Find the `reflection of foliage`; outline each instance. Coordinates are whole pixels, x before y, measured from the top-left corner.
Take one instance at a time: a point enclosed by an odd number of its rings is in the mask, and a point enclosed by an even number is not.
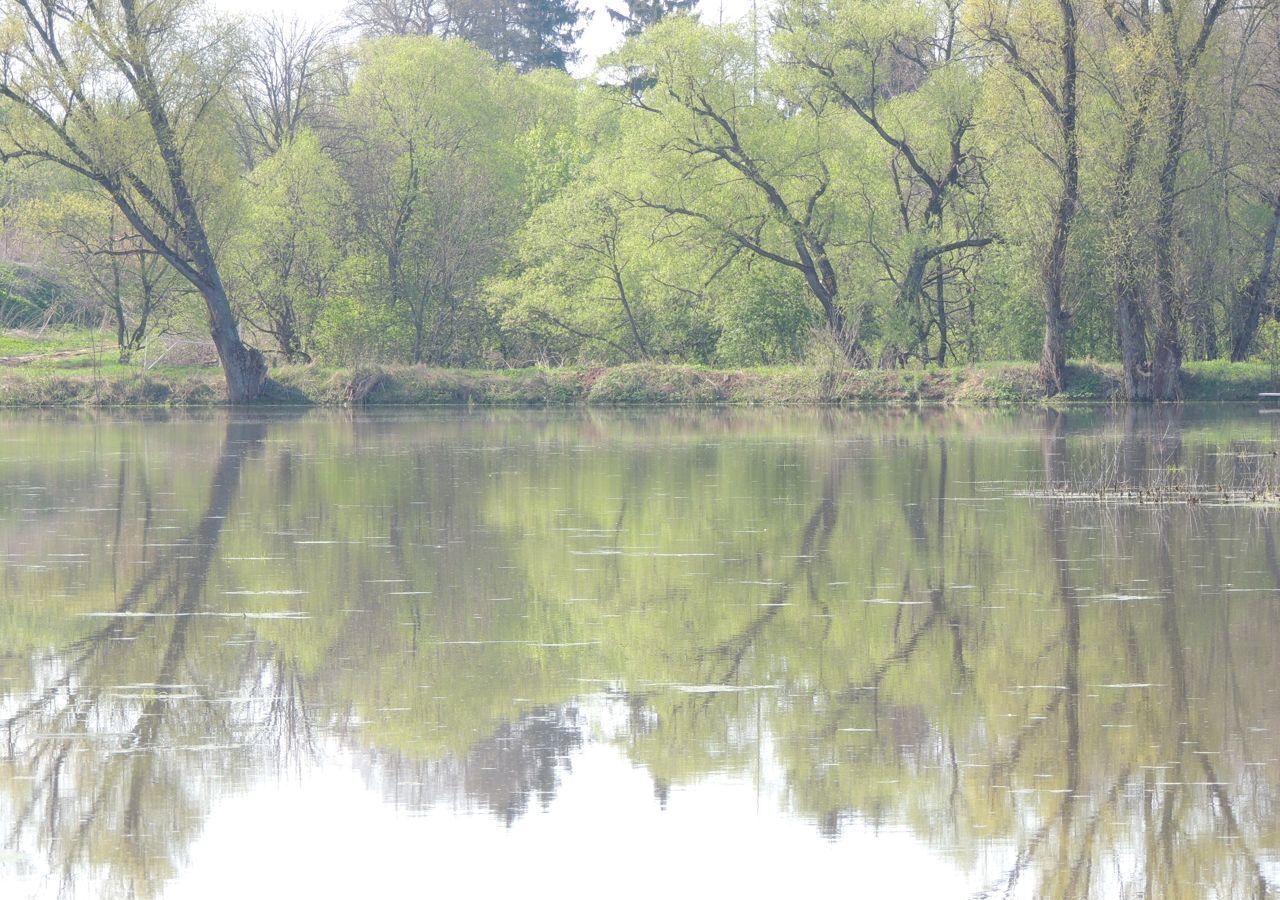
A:
[[[514,721],[501,723],[493,734],[477,742],[463,758],[447,756],[439,760],[414,760],[399,754],[384,753],[375,748],[364,755],[365,779],[379,786],[381,793],[398,804],[421,810],[446,801],[465,808],[474,805],[491,812],[509,826],[527,811],[535,798],[544,808],[552,801],[559,783],[561,770],[570,767],[570,754],[582,745],[583,735],[577,709],[571,706],[560,708],[543,708],[527,711]]]
[[[71,642],[52,658],[33,660],[38,674],[31,696],[0,722],[8,736],[7,766],[14,793],[13,838],[32,832],[54,852],[63,887],[70,887],[78,865],[105,866],[123,894],[148,894],[161,883],[186,847],[182,823],[193,819],[204,798],[186,772],[192,756],[204,756],[190,744],[235,734],[230,706],[211,705],[210,684],[191,677],[190,640],[220,536],[238,488],[245,456],[261,441],[262,425],[231,423],[202,516],[174,546],[182,549],[150,561],[114,609],[91,621],[106,623]],[[127,481],[123,467],[117,489],[117,513],[123,512]],[[149,514],[142,519],[144,547],[152,525]],[[144,483],[145,506],[150,513],[151,497]]]
[[[1177,465],[1210,482],[1246,468],[1270,436],[1264,424],[1220,428],[1188,411],[1072,415],[786,413],[487,415],[232,426],[213,487],[187,463],[213,441],[218,425],[11,425],[14,451],[0,463],[0,573],[8,595],[32,599],[5,607],[1,666],[14,736],[0,789],[16,841],[42,841],[68,880],[92,869],[146,893],[177,865],[212,796],[264,767],[300,764],[342,746],[386,798],[413,810],[444,804],[485,809],[507,823],[552,798],[573,754],[589,736],[613,742],[653,776],[657,799],[718,772],[780,781],[788,808],[833,836],[853,823],[906,829],[961,856],[994,891],[1058,897],[1113,895],[1197,882],[1222,895],[1245,896],[1264,884],[1260,860],[1280,849],[1270,818],[1280,777],[1265,730],[1280,727],[1272,698],[1279,565],[1270,514],[1238,509],[1107,507],[1013,495],[1110,466],[1136,481]],[[986,847],[1013,848],[1006,872],[983,869]],[[602,730],[587,694],[617,713]],[[190,615],[84,617],[104,611]]]

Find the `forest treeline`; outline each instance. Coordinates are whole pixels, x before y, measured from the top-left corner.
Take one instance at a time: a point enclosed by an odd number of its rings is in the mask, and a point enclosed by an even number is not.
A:
[[[1280,4],[1189,0],[781,0],[736,25],[699,23],[686,0],[633,0],[612,10],[628,39],[583,79],[566,75],[584,15],[571,0],[530,0],[498,7],[469,0],[356,0],[342,29],[276,19],[230,19],[193,0],[3,0],[0,150],[6,160],[4,213],[9,262],[35,269],[112,325],[126,360],[154,331],[207,321],[234,400],[253,399],[266,379],[266,359],[337,364],[390,361],[466,368],[655,360],[741,367],[827,358],[855,367],[902,367],[1037,358],[1049,394],[1064,388],[1068,356],[1120,360],[1129,399],[1178,398],[1183,359],[1247,358],[1275,313],[1274,258],[1280,219]]]

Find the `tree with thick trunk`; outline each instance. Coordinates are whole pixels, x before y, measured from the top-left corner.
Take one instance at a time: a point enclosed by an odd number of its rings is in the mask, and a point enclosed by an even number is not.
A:
[[[1065,389],[1068,330],[1071,318],[1067,295],[1068,251],[1073,222],[1080,205],[1078,111],[1078,15],[1074,0],[1057,0],[1059,31],[1051,42],[1043,31],[1043,23],[1020,21],[1012,5],[998,0],[982,9],[978,33],[997,48],[1006,66],[1042,105],[1050,117],[1061,145],[1053,149],[1037,145],[1030,129],[1025,133],[1039,154],[1049,160],[1060,178],[1060,187],[1053,202],[1049,241],[1042,252],[1040,268],[1041,293],[1045,322],[1039,372],[1050,397]],[[1052,52],[1042,52],[1041,47],[1052,47]]]
[[[1262,253],[1259,269],[1234,296],[1230,314],[1231,345],[1230,357],[1233,362],[1243,361],[1248,357],[1256,337],[1274,280],[1274,265],[1277,239],[1280,234],[1280,191],[1272,198],[1270,222],[1263,240]]]
[[[195,2],[148,0],[4,0],[1,7],[9,23],[0,46],[0,95],[10,108],[0,128],[0,154],[4,159],[57,165],[87,180],[108,196],[139,235],[201,294],[232,402],[252,402],[259,394],[268,374],[262,353],[244,344],[217,265],[207,222],[224,172],[218,152],[227,132],[217,115],[239,62],[226,51],[235,42],[209,39],[217,23],[204,21]]]
[[[1134,8],[1105,1],[1104,9],[1122,40],[1131,46],[1133,59],[1144,69],[1134,100],[1136,106],[1125,134],[1124,167],[1131,183],[1140,141],[1146,133],[1162,135],[1151,237],[1154,260],[1154,330],[1149,382],[1150,399],[1171,400],[1180,398],[1182,349],[1180,326],[1184,303],[1177,266],[1180,187],[1179,180],[1189,128],[1195,75],[1220,17],[1227,8],[1227,0],[1213,0],[1202,7],[1171,0],[1161,0],[1156,4]],[[1119,319],[1126,385],[1130,399],[1147,399],[1139,384],[1143,374],[1137,369],[1136,322],[1132,295],[1136,279],[1132,268],[1118,273],[1118,285],[1121,289]],[[1183,25],[1194,14],[1199,19],[1193,29]],[[1191,34],[1191,44],[1184,46],[1185,34]]]
[[[1114,291],[1117,333],[1121,358],[1124,397],[1131,401],[1151,400],[1151,382],[1147,354],[1146,320],[1141,297],[1139,250],[1134,224],[1134,214],[1137,173],[1142,143],[1146,133],[1146,107],[1149,102],[1151,79],[1146,77],[1135,93],[1134,107],[1127,117],[1123,131],[1121,161],[1112,183],[1112,197],[1108,215],[1111,248],[1112,286]]]
[[[861,3],[790,0],[775,11],[776,38],[783,64],[801,75],[801,96],[812,97],[811,103],[833,102],[887,151],[897,208],[897,239],[910,248],[903,252],[884,245],[876,249],[895,288],[894,314],[904,321],[911,342],[903,352],[894,346],[881,359],[894,362],[909,356],[944,365],[948,351],[948,314],[945,299],[946,257],[962,252],[979,250],[993,242],[981,217],[961,208],[958,214],[944,216],[985,190],[982,161],[973,135],[977,92],[949,91],[934,117],[905,118],[889,102],[901,94],[929,97],[928,82],[933,78],[971,86],[971,76],[959,37],[959,6],[944,2],[936,17],[920,16],[914,7],[896,6],[891,2]],[[939,330],[939,347],[932,353],[927,345],[932,328]]]

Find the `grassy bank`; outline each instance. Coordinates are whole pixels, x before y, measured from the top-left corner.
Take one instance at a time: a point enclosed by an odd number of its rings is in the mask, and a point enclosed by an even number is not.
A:
[[[882,404],[930,403],[987,405],[1044,403],[1046,399],[1032,363],[1008,363],[949,369],[842,371],[797,367],[726,371],[674,365],[639,364],[608,368],[571,368],[476,371],[391,366],[350,369],[291,367],[274,369],[264,400],[269,403],[307,405],[430,405],[461,404],[524,406],[549,405],[727,404],[761,405]],[[138,368],[118,365],[91,367],[74,357],[75,366],[29,365],[0,367],[0,407],[42,407],[148,405],[215,405],[225,401],[221,372],[211,367]],[[1186,366],[1185,399],[1257,401],[1258,392],[1277,390],[1267,364],[1192,363]],[[1112,402],[1119,399],[1119,370],[1111,364],[1084,363],[1071,366],[1069,390],[1051,402]]]

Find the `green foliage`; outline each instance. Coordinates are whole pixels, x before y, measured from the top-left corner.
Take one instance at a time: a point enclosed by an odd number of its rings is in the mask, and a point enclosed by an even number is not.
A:
[[[349,240],[351,199],[336,165],[323,151],[315,135],[306,131],[250,173],[243,223],[234,245],[227,250],[230,287],[244,317],[260,333],[272,341],[286,362],[311,360],[316,326],[336,291],[344,243]]]
[[[352,295],[347,303],[395,325],[378,344],[408,361],[458,365],[484,356],[489,331],[483,307],[469,302],[483,277],[493,271],[514,223],[507,211],[520,206],[521,174],[515,147],[516,119],[499,98],[506,81],[488,56],[465,42],[423,38],[377,40],[364,47],[363,63],[344,105],[344,123],[362,137],[363,151],[344,160],[343,174],[354,202],[358,283],[378,289]]]
[[[1041,357],[1050,283],[1060,286],[1067,356],[1116,360],[1122,297],[1129,297],[1144,362],[1159,338],[1191,360],[1252,348],[1274,305],[1274,223],[1280,220],[1280,120],[1269,100],[1280,81],[1274,47],[1280,24],[1270,7],[1239,42],[1207,40],[1184,76],[1170,62],[1195,48],[1197,10],[1124,10],[1120,29],[1094,1],[782,0],[763,35],[743,24],[705,25],[673,3],[631,5],[623,16],[634,34],[586,80],[556,70],[560,43],[517,45],[519,28],[461,1],[438,38],[428,6],[357,3],[351,15],[370,39],[342,50],[320,35],[281,32],[268,60],[242,58],[243,35],[186,1],[147,5],[146,20],[173,37],[162,59],[173,131],[210,254],[191,283],[208,298],[224,281],[237,314],[281,363],[458,367],[659,363],[753,367],[804,363],[823,328],[847,365],[922,368]],[[103,90],[101,111],[70,118],[68,136],[88,157],[53,143],[39,104],[103,69],[108,42],[78,41],[70,6],[57,15],[70,69],[47,68],[27,13],[14,4],[2,48],[15,63],[0,131],[7,154],[27,163],[57,157],[63,171],[9,165],[0,184],[13,241],[14,287],[0,290],[0,325],[42,320],[59,284],[82,300],[122,247],[159,242],[180,272],[201,254],[183,244],[150,116],[136,95]],[[1077,17],[1078,191],[1059,267],[1046,268],[1067,180],[1063,108],[1067,9]],[[123,172],[115,194],[135,216],[126,222],[102,220],[103,173]],[[267,68],[291,62],[323,68],[307,81],[273,86]],[[204,315],[176,298],[159,327],[193,330]],[[139,320],[141,286],[112,291],[117,318]],[[267,116],[280,133],[269,142],[252,137]],[[94,26],[105,35],[124,27],[112,12]],[[86,252],[75,266],[66,236],[75,233]],[[201,44],[194,36],[214,26],[227,39]],[[471,28],[480,44],[454,39]]]
[[[746,367],[784,364],[802,359],[813,332],[821,327],[820,318],[810,304],[804,302],[805,288],[802,281],[796,274],[774,267],[738,260],[716,279],[710,291],[718,334],[714,358],[716,364],[731,367]]]

